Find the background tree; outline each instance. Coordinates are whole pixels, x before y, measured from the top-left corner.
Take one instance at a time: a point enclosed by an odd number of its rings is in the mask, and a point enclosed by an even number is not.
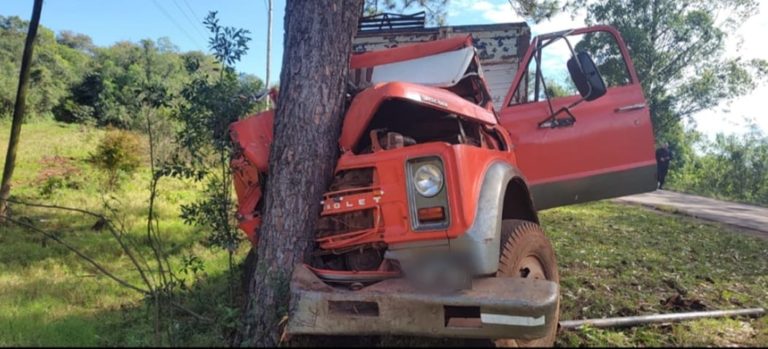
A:
[[[90,123],[100,126],[111,126],[127,129],[143,129],[141,93],[149,86],[161,88],[168,93],[163,94],[165,109],[178,109],[185,101],[181,93],[186,84],[193,80],[197,74],[212,76],[219,71],[214,57],[197,51],[182,53],[166,37],[155,40],[144,39],[137,43],[124,41],[105,48],[94,48],[93,53],[86,56],[88,60],[81,77],[71,82],[67,95],[52,109],[56,120],[67,122]],[[191,61],[194,61],[195,69],[188,69]],[[58,45],[70,50],[68,46]],[[160,113],[169,116],[169,112]]]
[[[79,50],[88,53],[92,53],[96,47],[93,43],[91,38],[87,35],[73,32],[68,30],[63,30],[57,35],[56,40],[58,43],[64,45],[73,49]]]
[[[562,3],[558,0],[508,0],[510,6],[514,9],[516,13],[525,18],[530,19],[537,23],[544,19],[549,19],[556,14],[567,9],[571,6],[569,2]]]
[[[718,198],[759,204],[768,206],[768,136],[758,125],[751,123],[744,134],[718,134],[712,139],[705,138],[700,134],[693,132],[688,132],[699,151],[684,162],[678,170],[672,174],[674,189]]]
[[[241,241],[241,234],[238,230],[234,215],[234,209],[232,176],[229,162],[232,149],[228,128],[231,123],[254,112],[257,107],[256,101],[250,97],[262,89],[262,82],[253,76],[236,74],[233,65],[248,51],[249,31],[220,25],[215,12],[210,12],[204,22],[211,34],[209,46],[218,64],[218,69],[212,73],[200,70],[199,63],[191,57],[186,66],[196,76],[180,91],[185,101],[180,107],[176,118],[179,122],[177,142],[189,156],[172,158],[160,171],[165,175],[188,177],[204,181],[204,189],[200,199],[191,204],[182,206],[182,219],[207,231],[206,245],[225,249],[229,255],[230,277],[233,270],[233,255]],[[232,282],[230,278],[230,295],[233,299]]]
[[[427,18],[427,22],[431,25],[445,25],[448,4],[451,0],[364,0],[364,16],[368,16],[386,12],[393,13],[410,13],[418,11],[425,11]],[[565,8],[578,7],[584,7],[582,3],[574,5],[569,2],[562,3],[558,0],[508,0],[511,7],[521,16],[537,22],[546,18],[548,19]]]
[[[43,26],[39,26],[35,42],[35,53],[32,58],[30,69],[30,77],[26,100],[27,120],[32,120],[50,117],[53,106],[57,105],[68,93],[68,89],[72,83],[81,79],[86,69],[89,58],[87,54],[83,52],[58,43],[53,32]],[[0,16],[0,70],[7,72],[19,71],[21,64],[21,58],[29,22],[22,20],[18,17],[6,17]],[[0,118],[9,117],[13,110],[18,85],[17,74],[0,74]]]
[[[8,147],[4,165],[4,169],[2,179],[0,183],[0,217],[5,217],[8,213],[8,205],[7,200],[10,195],[10,182],[14,172],[16,155],[21,129],[25,114],[26,95],[30,73],[30,66],[42,8],[43,0],[35,0],[33,7],[32,15],[24,48],[14,111]],[[4,218],[0,218],[0,221],[4,221]]]
[[[35,53],[32,59],[26,103],[27,114],[24,119],[35,121],[53,118],[59,121],[74,123],[87,123],[99,126],[112,126],[125,129],[144,130],[142,111],[141,94],[145,86],[156,85],[167,91],[163,104],[168,105],[157,115],[167,121],[170,114],[167,110],[176,109],[185,102],[180,92],[198,73],[216,77],[220,70],[214,56],[198,51],[182,52],[167,38],[162,37],[155,40],[145,39],[138,42],[118,42],[108,47],[96,47],[87,35],[65,31],[57,34],[41,25],[35,43]],[[14,16],[8,17],[0,16],[0,71],[18,71],[21,66],[21,59],[28,22]],[[0,74],[0,118],[9,118],[13,112],[18,80],[15,74]],[[150,83],[145,72],[149,69],[156,81]],[[188,69],[194,60],[196,69]]]
[[[364,16],[369,16],[387,12],[390,13],[408,13],[422,10],[426,12],[428,23],[435,25],[445,25],[446,9],[449,0],[365,0],[364,5]]]
[[[757,11],[757,2],[752,0],[732,0],[724,1],[702,0],[683,1],[667,0],[604,0],[588,5],[587,24],[610,24],[618,29],[626,41],[647,98],[657,140],[671,142],[677,152],[688,151],[690,141],[686,140],[681,120],[688,118],[699,111],[711,108],[753,90],[759,79],[766,71],[766,62],[759,60],[746,61],[739,58],[730,58],[725,56],[725,42],[734,38],[731,34],[748,18]],[[621,65],[611,64],[617,60],[616,53],[607,51],[608,44],[598,36],[586,36],[579,46],[599,53],[596,58],[601,64],[601,71],[607,79],[623,74]]]

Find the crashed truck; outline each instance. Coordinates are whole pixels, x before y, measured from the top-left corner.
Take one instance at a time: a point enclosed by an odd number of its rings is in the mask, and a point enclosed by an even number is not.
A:
[[[505,48],[503,39],[495,40],[482,25],[415,42],[395,41],[397,35],[359,38],[350,64],[349,99],[338,144],[340,152],[333,181],[321,201],[322,209],[315,231],[315,251],[311,259],[295,269],[290,286],[295,306],[287,325],[288,334],[357,335],[405,335],[494,339],[499,344],[527,346],[552,345],[557,330],[559,315],[559,278],[554,249],[539,224],[538,210],[655,190],[656,168],[651,120],[641,86],[626,47],[618,31],[608,26],[597,26],[516,39],[514,49]],[[237,196],[240,227],[253,243],[257,244],[274,113],[270,110],[233,123],[229,129],[236,149],[231,162]],[[389,49],[364,50],[378,41]],[[482,61],[489,61],[492,69],[484,69]]]

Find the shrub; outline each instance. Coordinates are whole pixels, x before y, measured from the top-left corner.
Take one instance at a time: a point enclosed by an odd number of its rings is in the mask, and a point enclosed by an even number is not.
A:
[[[50,197],[56,191],[63,188],[74,189],[78,189],[81,187],[80,174],[81,172],[79,168],[72,164],[71,159],[55,155],[57,156],[45,156],[39,161],[42,167],[35,182],[39,188],[40,194],[44,197]]]
[[[128,131],[117,130],[107,131],[97,147],[96,152],[92,153],[89,160],[96,167],[103,171],[107,174],[107,187],[111,189],[118,185],[121,175],[132,175],[137,169],[141,163],[140,155],[141,151],[139,138],[135,134]]]
[[[93,122],[95,116],[95,109],[91,106],[78,104],[71,99],[65,99],[52,110],[55,120],[68,123],[84,123]]]

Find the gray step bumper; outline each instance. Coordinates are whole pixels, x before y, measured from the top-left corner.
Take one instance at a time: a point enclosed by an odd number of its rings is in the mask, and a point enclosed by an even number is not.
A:
[[[346,290],[330,287],[304,266],[296,266],[291,283],[292,311],[287,328],[288,334],[347,335],[408,335],[442,337],[534,339],[546,335],[551,326],[557,326],[557,318],[559,289],[557,284],[549,281],[514,278],[485,278],[474,280],[472,289],[445,294],[427,293],[413,289],[402,279],[385,280],[357,291]]]

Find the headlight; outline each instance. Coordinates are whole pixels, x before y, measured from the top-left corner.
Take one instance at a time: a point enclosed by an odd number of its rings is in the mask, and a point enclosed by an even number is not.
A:
[[[426,164],[419,167],[414,173],[413,183],[418,193],[423,196],[428,197],[432,197],[439,193],[443,185],[443,175],[440,169],[436,166],[432,164]]]

